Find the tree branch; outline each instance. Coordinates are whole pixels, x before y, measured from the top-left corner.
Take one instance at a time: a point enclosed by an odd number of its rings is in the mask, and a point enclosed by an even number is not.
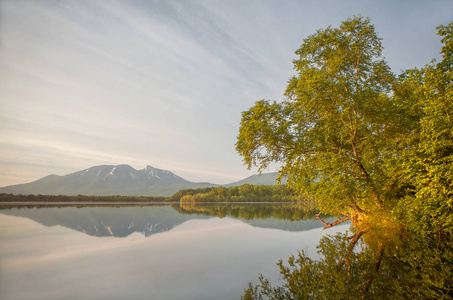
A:
[[[354,141],[350,141],[352,142],[351,144],[353,152],[354,157],[353,161],[356,165],[361,173],[364,177],[365,181],[370,185],[374,199],[375,199],[379,206],[381,208],[383,204],[379,196],[379,194],[374,183],[372,179],[364,167],[360,160],[358,152],[355,145]]]
[[[354,248],[362,234],[366,232],[366,229],[362,229],[358,231],[353,235],[347,239],[351,239],[348,246],[345,259],[344,262],[346,263],[347,267],[348,277],[350,277],[351,261],[350,261],[353,251]]]
[[[326,229],[334,226],[344,222],[350,219],[350,216],[345,216],[347,217],[334,221],[336,222],[330,223],[326,222],[320,217],[321,213],[318,213],[318,214],[314,216],[321,221],[325,226],[323,229]]]

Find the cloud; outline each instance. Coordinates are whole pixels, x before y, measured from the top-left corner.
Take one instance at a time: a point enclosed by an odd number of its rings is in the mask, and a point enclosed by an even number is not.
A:
[[[17,183],[19,177],[33,180],[38,173],[70,172],[101,163],[123,163],[135,166],[149,164],[176,172],[190,180],[228,182],[251,174],[243,165],[234,148],[241,112],[262,98],[281,100],[288,79],[293,73],[291,60],[302,39],[319,28],[337,24],[353,14],[370,15],[380,34],[389,39],[387,56],[392,59],[405,56],[406,60],[389,61],[396,68],[422,66],[436,54],[435,48],[441,46],[435,37],[422,45],[414,42],[434,35],[431,31],[422,29],[435,26],[448,15],[445,1],[433,6],[419,2],[413,7],[407,3],[383,4],[356,2],[345,3],[311,1],[284,3],[269,1],[103,1],[99,0],[81,1],[6,1],[0,1],[0,87],[2,94],[0,101],[0,141],[4,147],[0,170],[16,176],[0,175],[3,185]],[[391,37],[399,34],[408,37],[404,45]],[[395,32],[393,25],[407,23],[401,32]],[[414,18],[426,12],[427,18]],[[6,160],[20,156],[20,160]],[[410,50],[415,45],[419,51]]]

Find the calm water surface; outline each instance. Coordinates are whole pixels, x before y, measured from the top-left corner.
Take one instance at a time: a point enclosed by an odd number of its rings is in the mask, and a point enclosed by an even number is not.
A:
[[[257,278],[260,273],[277,284],[279,279],[277,262],[302,249],[313,257],[317,256],[315,246],[323,235],[346,230],[350,225],[338,226],[334,229],[323,231],[321,223],[304,215],[304,220],[289,220],[284,214],[266,213],[262,213],[252,206],[252,212],[241,218],[234,218],[224,211],[197,208],[193,210],[169,206],[147,206],[149,207],[17,208],[0,210],[0,299],[9,299],[238,299],[249,282],[257,283]],[[238,209],[242,212],[249,209],[245,206]]]

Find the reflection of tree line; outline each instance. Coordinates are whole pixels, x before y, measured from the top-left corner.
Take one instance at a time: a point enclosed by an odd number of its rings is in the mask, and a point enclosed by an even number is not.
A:
[[[175,205],[172,207],[178,211],[178,212],[188,214],[199,214],[220,217],[222,218],[228,216],[235,218],[240,218],[246,220],[271,218],[295,221],[296,220],[306,220],[313,219],[318,210],[316,202],[311,201],[302,202],[289,204],[280,204],[276,205],[272,204],[258,204],[250,205],[233,203],[225,204],[203,204],[185,203],[181,202],[180,205]]]
[[[318,247],[322,259],[314,260],[310,258],[302,251],[296,256],[291,256],[285,264],[281,259],[278,264],[285,283],[278,286],[273,286],[270,281],[260,276],[260,284],[255,286],[251,284],[244,292],[243,299],[451,299],[453,295],[453,244],[451,239],[441,241],[435,236],[425,238],[402,231],[389,234],[380,229],[357,230],[353,235],[343,234],[322,237]]]

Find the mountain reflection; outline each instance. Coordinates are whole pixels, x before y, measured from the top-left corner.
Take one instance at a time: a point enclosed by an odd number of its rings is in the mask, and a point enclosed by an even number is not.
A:
[[[322,227],[322,223],[314,219],[315,210],[310,207],[295,204],[263,205],[255,204],[249,205],[230,204],[224,205],[188,205],[129,207],[56,207],[34,208],[14,208],[0,210],[3,214],[28,218],[45,226],[63,226],[92,236],[103,237],[126,237],[135,232],[141,233],[146,237],[156,233],[165,232],[191,219],[205,219],[213,217],[229,217],[238,219],[255,227],[279,229],[289,231],[302,231]]]
[[[135,232],[141,233],[145,236],[149,236],[156,233],[169,231],[176,226],[194,218],[188,215],[184,215],[180,214],[169,206],[153,206],[151,207],[84,207],[80,208],[72,207],[56,208],[58,207],[34,208],[16,208],[0,211],[4,214],[25,217],[49,227],[59,225],[94,236],[103,237],[109,236],[120,237],[126,237]],[[201,216],[196,218],[200,219],[205,217]]]

